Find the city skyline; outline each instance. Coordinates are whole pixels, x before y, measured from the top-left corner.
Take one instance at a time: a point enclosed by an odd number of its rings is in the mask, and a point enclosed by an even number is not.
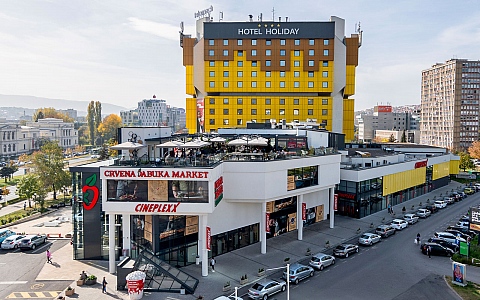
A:
[[[133,108],[143,99],[150,99],[153,94],[175,107],[185,107],[185,73],[182,63],[182,53],[179,43],[179,23],[183,20],[185,27],[184,34],[195,34],[195,12],[213,6],[214,10],[211,16],[218,22],[219,12],[223,11],[223,21],[248,21],[248,15],[252,13],[254,22],[262,12],[264,22],[272,20],[272,8],[275,7],[275,19],[289,17],[289,21],[328,21],[331,16],[337,16],[346,20],[346,36],[353,34],[359,21],[364,34],[359,54],[355,100],[356,111],[387,103],[395,106],[420,103],[421,71],[438,62],[444,62],[451,58],[479,59],[477,50],[480,45],[480,13],[470,9],[476,4],[472,1],[467,1],[455,7],[446,2],[428,1],[405,1],[393,3],[378,1],[345,1],[334,3],[320,3],[313,1],[302,1],[293,10],[289,1],[276,1],[231,3],[227,1],[187,1],[183,2],[165,1],[143,5],[121,1],[104,1],[97,3],[90,1],[71,1],[67,3],[59,1],[27,2],[4,4],[0,17],[0,63],[3,67],[0,89],[0,94],[23,95],[60,99],[89,101],[93,100]]]

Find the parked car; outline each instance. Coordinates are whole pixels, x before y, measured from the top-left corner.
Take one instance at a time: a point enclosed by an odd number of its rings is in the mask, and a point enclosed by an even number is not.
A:
[[[376,233],[380,235],[381,237],[385,238],[391,235],[395,234],[396,231],[395,228],[392,227],[388,225],[380,225],[376,228],[375,233]]]
[[[14,249],[18,248],[19,242],[20,244],[21,239],[25,237],[24,235],[12,235],[3,240],[5,241],[3,241],[1,244],[1,249]]]
[[[452,250],[455,252],[456,252],[459,250],[459,246],[454,243],[451,243],[441,238],[430,238],[429,237],[428,242],[433,243],[439,244]]]
[[[452,256],[454,253],[454,251],[450,249],[439,244],[426,242],[428,243],[426,243],[421,245],[421,250],[423,254],[427,254],[427,252],[426,250],[429,245],[431,250],[431,255],[437,255]]]
[[[462,199],[466,198],[467,196],[468,195],[464,192],[459,192],[459,193],[462,197]]]
[[[286,281],[279,281],[271,279],[265,278],[255,283],[248,291],[248,296],[252,299],[260,299],[265,300],[270,296],[276,293],[285,291],[286,287]]]
[[[416,212],[416,216],[417,216],[421,218],[426,218],[431,215],[431,214],[430,210],[426,209],[420,209]]]
[[[465,240],[467,241],[471,239],[471,235],[470,237],[469,235],[457,230],[452,229],[448,229],[448,228],[444,231],[447,232],[451,233],[458,237],[459,236]]]
[[[430,211],[431,213],[432,214],[437,212],[438,210],[438,208],[434,205],[426,205],[425,208],[426,209]]]
[[[360,244],[370,246],[374,244],[375,243],[380,242],[381,238],[381,236],[377,234],[373,233],[365,233],[360,236],[358,241],[359,243]]]
[[[350,254],[357,253],[359,252],[359,248],[358,245],[348,244],[341,244],[336,247],[333,252],[333,255],[336,256],[348,258]]]
[[[35,249],[36,247],[45,243],[47,238],[46,235],[27,235],[20,241],[19,246],[20,249]]]
[[[447,206],[449,204],[451,204],[455,203],[455,197],[450,196],[446,196],[442,199],[446,202],[447,202]]]
[[[215,300],[243,300],[243,298],[232,296],[220,296],[214,299]]]
[[[451,196],[455,197],[455,201],[457,201],[457,202],[462,200],[463,198],[463,197],[460,193],[456,192],[454,192],[449,196]]]
[[[456,223],[457,228],[458,227],[462,227],[469,228],[470,226],[470,225],[469,221],[460,221]]]
[[[475,193],[475,190],[472,188],[465,188],[464,191],[464,193],[468,194],[466,195],[471,195]]]
[[[466,240],[451,233],[447,232],[436,232],[434,233],[434,237],[436,237],[441,238],[449,242],[454,243],[455,243],[455,240],[460,240],[458,241],[466,242]]]
[[[400,219],[395,219],[391,222],[390,226],[396,229],[397,230],[403,230],[403,229],[408,227],[408,222],[404,220]]]
[[[404,216],[404,220],[409,224],[415,224],[417,221],[418,223],[419,217],[414,214],[405,214]]]
[[[470,222],[470,218],[469,215],[463,215],[459,220],[459,222],[465,222],[469,223]]]
[[[335,264],[335,257],[322,253],[318,253],[314,255],[313,255],[309,263],[310,266],[321,271],[326,267]]]
[[[314,275],[314,270],[311,266],[307,266],[302,264],[296,263],[295,263],[289,266],[289,273],[288,280],[286,270],[283,274],[283,279],[287,280],[296,284],[298,284],[299,281],[304,279],[308,277],[313,277]]]
[[[472,238],[476,236],[476,234],[475,232],[470,230],[469,228],[465,227],[452,226],[448,226],[446,231],[448,232],[448,229],[456,230],[468,235]]]
[[[443,200],[436,200],[438,201],[434,201],[435,208],[436,207],[440,209],[445,208],[447,206],[447,202]]]
[[[8,237],[16,234],[16,233],[8,229],[0,229],[0,243],[1,243]]]

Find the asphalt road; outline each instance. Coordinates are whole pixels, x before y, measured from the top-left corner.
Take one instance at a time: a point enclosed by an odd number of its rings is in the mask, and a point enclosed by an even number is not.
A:
[[[430,259],[421,253],[419,246],[414,244],[414,239],[419,232],[424,242],[436,231],[442,231],[449,225],[456,223],[461,216],[466,213],[469,207],[480,203],[480,192],[457,203],[451,205],[426,219],[422,219],[417,223],[370,247],[360,246],[360,252],[345,259],[337,258],[336,264],[321,271],[316,271],[314,277],[306,279],[298,285],[290,285],[290,299],[340,299],[344,300],[353,299],[385,300],[390,299],[400,300],[409,299],[427,299],[446,300],[459,299],[444,282],[443,275],[451,275],[451,260],[446,257],[434,256]],[[480,269],[472,267],[467,267],[467,278],[480,283]],[[287,292],[274,295],[271,299],[287,300]],[[248,295],[242,295],[243,299],[248,299]],[[280,278],[281,274],[277,273],[275,277]],[[350,242],[357,243],[356,239]],[[304,263],[308,263],[307,258]]]

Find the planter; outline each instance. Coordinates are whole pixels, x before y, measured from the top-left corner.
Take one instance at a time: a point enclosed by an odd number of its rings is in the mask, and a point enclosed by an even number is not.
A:
[[[67,290],[69,289],[65,290],[65,295],[67,296],[71,296],[75,293],[75,289]]]
[[[265,271],[261,271],[257,273],[258,278],[259,277],[261,277],[265,276]]]
[[[244,285],[248,283],[248,279],[241,279],[240,281],[240,285]]]
[[[88,279],[85,281],[85,285],[93,285],[97,283],[97,282],[96,278],[95,280]]]
[[[223,288],[223,292],[227,292],[231,290],[231,286],[230,285],[228,286],[224,286]]]
[[[85,283],[84,280],[80,279],[76,281],[76,285],[79,286],[81,286]]]

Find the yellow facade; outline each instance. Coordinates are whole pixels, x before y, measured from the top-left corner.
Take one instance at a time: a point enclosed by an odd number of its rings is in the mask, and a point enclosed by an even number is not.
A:
[[[449,166],[450,172],[450,174],[459,174],[460,169],[459,167],[460,161],[458,160],[450,160]]]
[[[354,95],[355,93],[355,76],[356,66],[352,65],[346,65],[346,83],[345,90],[344,94],[347,96]]]
[[[419,168],[389,175],[383,176],[383,196],[384,196],[416,186],[425,183],[426,177],[426,169],[425,167]]]
[[[344,99],[343,104],[343,132],[345,135],[345,142],[350,142],[353,140],[354,136],[354,120],[355,116],[354,111],[354,99]]]
[[[450,162],[444,162],[442,163],[433,165],[432,180],[436,180],[444,177],[449,176],[450,172]]]
[[[186,98],[186,112],[187,116],[188,114],[193,115],[191,114],[197,115],[197,99],[195,98]],[[187,118],[186,121],[186,127],[188,130],[189,134],[193,134],[196,133],[197,129],[197,118]]]
[[[195,95],[195,90],[193,82],[194,77],[193,74],[193,65],[187,65],[186,67],[185,65],[186,71],[186,94],[191,95]]]

